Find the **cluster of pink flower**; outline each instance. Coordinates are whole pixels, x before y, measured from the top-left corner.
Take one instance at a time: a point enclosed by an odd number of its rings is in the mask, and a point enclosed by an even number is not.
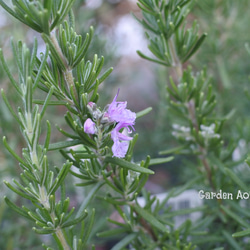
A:
[[[135,124],[136,114],[125,107],[127,107],[127,102],[118,102],[116,101],[119,93],[119,89],[118,92],[111,104],[108,105],[108,109],[107,110],[103,115],[107,121],[107,122],[112,124],[112,123],[116,125],[111,132],[111,137],[114,143],[113,144],[112,148],[113,156],[115,156],[119,158],[123,158],[126,154],[129,146],[128,141],[132,140],[132,137],[130,137],[120,132],[120,130],[125,128],[129,134],[130,133],[132,132],[131,127],[134,131],[134,129],[133,125]],[[84,131],[89,134],[96,134],[97,130],[96,123],[94,122],[89,118],[85,121],[84,126]]]

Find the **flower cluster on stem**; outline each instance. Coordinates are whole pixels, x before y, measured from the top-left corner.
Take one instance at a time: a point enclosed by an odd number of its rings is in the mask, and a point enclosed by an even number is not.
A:
[[[98,131],[102,130],[106,126],[110,126],[110,125],[114,126],[110,133],[113,144],[112,148],[113,156],[121,158],[125,157],[129,146],[128,142],[133,138],[123,133],[125,129],[128,134],[132,133],[132,130],[136,130],[134,129],[136,114],[127,108],[127,102],[117,102],[117,98],[119,93],[119,89],[118,92],[114,98],[111,104],[107,105],[103,112],[96,108],[96,105],[93,103],[89,103],[88,106],[89,109],[92,114],[92,119],[90,118],[87,119],[84,124],[84,129],[85,133],[92,134],[98,134]]]

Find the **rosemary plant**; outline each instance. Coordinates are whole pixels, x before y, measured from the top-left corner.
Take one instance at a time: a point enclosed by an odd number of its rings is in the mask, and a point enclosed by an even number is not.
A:
[[[134,162],[134,148],[139,135],[134,133],[136,129],[136,120],[150,112],[151,107],[136,113],[127,108],[127,101],[119,101],[119,89],[111,102],[102,107],[98,103],[99,98],[103,93],[100,87],[111,73],[113,68],[105,69],[104,57],[98,55],[92,50],[93,60],[86,59],[91,43],[94,38],[94,28],[89,26],[89,32],[83,36],[76,33],[75,19],[72,7],[75,0],[12,0],[11,5],[4,0],[0,0],[0,4],[6,11],[20,22],[37,32],[46,45],[44,51],[38,54],[38,42],[35,38],[31,49],[21,41],[11,41],[11,46],[17,71],[12,73],[2,50],[0,52],[2,66],[21,103],[13,107],[11,97],[6,93],[7,89],[1,91],[3,100],[18,125],[25,144],[20,155],[11,147],[7,136],[3,138],[3,144],[9,152],[18,162],[21,170],[20,176],[10,181],[5,181],[6,186],[20,197],[29,201],[25,205],[17,204],[7,197],[4,198],[8,206],[29,221],[34,233],[52,235],[54,242],[49,246],[42,244],[45,249],[58,249],[71,250],[95,249],[95,244],[91,245],[91,238],[116,237],[117,241],[111,250],[128,249],[161,249],[165,250],[224,249],[247,249],[249,230],[249,216],[247,196],[249,179],[241,177],[248,171],[239,167],[240,161],[233,161],[232,156],[237,144],[224,137],[225,122],[233,116],[233,111],[223,117],[217,114],[218,99],[211,79],[207,76],[206,69],[192,69],[190,60],[202,45],[208,34],[199,34],[199,26],[197,20],[190,23],[189,12],[196,2],[191,0],[137,0],[142,13],[142,19],[137,18],[146,31],[152,58],[139,51],[141,57],[171,70],[169,80],[162,80],[167,92],[167,98],[163,100],[165,111],[171,113],[172,134],[180,145],[174,149],[164,145],[160,154],[170,156],[153,159],[148,156],[139,162]],[[153,195],[144,188],[150,175],[154,174],[150,166],[170,162],[177,155],[190,155],[192,160],[186,164],[185,185],[168,190],[163,199]],[[197,196],[204,201],[202,206],[173,211],[168,203],[191,188],[197,191]],[[55,121],[51,119],[44,121],[50,106],[65,108],[64,127],[56,126],[62,136],[60,141],[52,141]],[[102,203],[110,205],[119,218],[115,219],[111,215],[107,220],[109,227],[96,233],[96,211]],[[70,176],[75,178],[77,188],[88,193],[75,209],[67,195],[69,191],[66,179]],[[196,220],[186,220],[180,224],[176,223],[176,216],[198,212],[202,215]],[[59,152],[65,164],[54,166],[52,152]]]
[[[224,123],[233,116],[234,110],[223,117],[217,115],[217,97],[211,80],[208,76],[205,69],[198,71],[187,65],[189,59],[200,47],[207,35],[206,33],[199,35],[197,21],[188,22],[188,14],[195,1],[152,1],[142,0],[137,3],[143,13],[143,19],[139,20],[145,29],[149,43],[148,47],[155,57],[149,57],[138,50],[138,54],[143,58],[172,69],[169,81],[165,83],[167,97],[165,101],[166,109],[171,114],[172,128],[172,134],[179,143],[178,147],[164,150],[159,153],[163,155],[169,154],[192,155],[192,161],[188,164],[188,168],[185,172],[188,178],[197,178],[193,186],[199,193],[200,198],[204,199],[206,207],[202,212],[203,216],[191,226],[191,230],[200,228],[197,235],[192,233],[191,240],[201,249],[235,249],[245,249],[249,244],[247,239],[237,239],[236,236],[245,236],[249,234],[248,215],[248,180],[242,176],[248,172],[247,168],[240,169],[239,164],[243,161],[233,161],[232,155],[238,143],[223,138]],[[243,229],[247,230],[234,234],[234,232]],[[244,192],[245,197],[241,196]]]
[[[93,27],[90,28],[84,39],[75,32],[74,16],[71,8],[74,1],[12,1],[12,6],[8,6],[4,1],[0,2],[1,6],[14,17],[39,33],[46,44],[46,50],[37,56],[38,41],[34,41],[32,52],[22,41],[11,43],[13,53],[18,71],[18,80],[13,76],[6,62],[2,50],[0,56],[2,65],[18,95],[22,101],[22,105],[14,109],[2,89],[2,97],[9,110],[19,125],[26,144],[21,157],[8,144],[5,136],[3,140],[5,146],[22,168],[20,179],[5,183],[12,191],[31,202],[29,207],[15,205],[9,198],[5,197],[6,203],[17,212],[34,223],[33,230],[39,234],[52,234],[59,249],[86,249],[94,222],[95,209],[90,207],[87,211],[88,204],[98,190],[105,185],[110,187],[117,195],[108,194],[102,199],[113,204],[125,222],[117,232],[121,233],[125,232],[130,233],[116,246],[124,246],[135,240],[138,245],[138,234],[146,235],[154,229],[164,233],[168,231],[164,224],[136,203],[136,198],[147,181],[148,175],[155,173],[147,168],[154,163],[170,161],[171,157],[150,162],[150,157],[139,163],[133,163],[133,148],[138,136],[130,137],[123,134],[122,130],[130,132],[134,129],[135,119],[147,113],[149,109],[136,114],[126,108],[126,102],[117,102],[118,93],[113,102],[102,109],[97,106],[99,96],[98,87],[108,76],[112,72],[112,67],[103,72],[104,58],[95,55],[92,61],[86,61],[85,57],[93,36]],[[63,141],[51,143],[50,139],[52,130],[50,121],[47,121],[46,137],[42,140],[44,116],[49,105],[62,105],[66,107],[65,121],[72,132],[57,128],[67,138]],[[70,173],[83,181],[77,186],[91,186],[91,191],[76,212],[74,207],[70,207],[70,199],[66,197],[65,177]],[[66,161],[62,166],[50,167],[48,151],[59,150]],[[45,98],[38,100],[33,98],[38,90],[46,93]],[[86,227],[85,218],[90,213],[89,223]],[[124,206],[129,212],[128,216],[123,213]],[[73,164],[78,170],[77,172],[70,168]],[[80,223],[82,225],[80,231],[76,225]],[[72,146],[80,146],[71,150]],[[44,244],[45,249],[50,249]]]

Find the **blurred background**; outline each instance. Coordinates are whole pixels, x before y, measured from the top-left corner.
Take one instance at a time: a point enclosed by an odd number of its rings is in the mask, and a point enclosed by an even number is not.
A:
[[[119,101],[127,101],[129,109],[136,112],[151,106],[153,111],[136,122],[135,130],[140,135],[135,148],[134,161],[144,159],[148,155],[159,158],[158,151],[169,149],[177,145],[171,134],[172,123],[166,107],[166,88],[171,71],[142,59],[136,54],[137,49],[148,55],[147,44],[142,28],[131,13],[140,18],[140,12],[135,0],[75,0],[74,11],[76,19],[76,31],[84,37],[90,26],[94,26],[95,32],[90,51],[87,57],[91,60],[94,54],[105,57],[105,68],[114,67],[113,74],[101,85],[99,106],[103,107],[111,101],[120,87]],[[203,0],[196,3],[188,18],[192,20],[197,19],[200,26],[200,33],[207,32],[208,36],[205,42],[188,64],[198,71],[205,67],[212,78],[212,83],[217,91],[218,111],[222,116],[235,109],[236,111],[232,121],[228,121],[224,132],[226,143],[229,143],[232,137],[244,143],[244,150],[249,148],[247,143],[250,138],[250,120],[249,103],[250,95],[249,80],[250,58],[245,46],[250,40],[249,26],[250,20],[250,2],[246,0],[237,1],[229,0]],[[32,225],[15,213],[8,209],[3,201],[5,194],[18,205],[28,205],[25,200],[20,200],[4,186],[3,180],[10,180],[19,176],[20,172],[18,165],[4,148],[1,139],[0,162],[0,249],[25,249],[36,250],[41,249],[41,242],[46,241],[51,244],[51,239],[45,236],[41,237],[36,235],[31,230]],[[8,62],[13,74],[16,74],[15,65],[13,61],[10,43],[11,39],[25,41],[31,48],[35,35],[38,39],[40,52],[44,50],[44,43],[38,34],[16,20],[0,9],[0,45]],[[157,173],[150,178],[147,188],[153,193],[161,193],[176,185],[182,184],[185,179],[183,176],[189,171],[187,167],[193,161],[188,157],[176,156],[174,161],[160,166],[154,167]],[[21,148],[25,145],[17,125],[0,98],[0,136],[5,135],[13,149],[21,155]],[[23,105],[16,97],[15,90],[11,87],[5,74],[0,66],[0,85],[14,106]],[[50,107],[46,118],[64,128],[64,117],[65,109],[61,107]],[[107,211],[112,211],[108,204],[102,204],[97,212],[97,223],[93,235],[98,231],[105,229],[105,218],[110,215]],[[68,196],[71,197],[71,205],[76,206],[82,199],[80,194],[82,190],[77,191],[69,186]],[[92,242],[97,242],[97,249],[111,249],[112,242],[101,241],[94,238]],[[64,162],[59,154],[55,154],[50,164],[59,166]],[[60,132],[54,132],[52,139],[53,143],[64,139]],[[54,131],[58,130],[53,126]]]

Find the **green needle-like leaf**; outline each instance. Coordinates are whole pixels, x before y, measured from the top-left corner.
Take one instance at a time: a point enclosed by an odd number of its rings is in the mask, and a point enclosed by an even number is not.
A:
[[[138,205],[136,205],[133,207],[138,214],[143,217],[146,221],[150,223],[150,225],[151,225],[155,227],[161,231],[164,232],[168,232],[166,233],[170,232],[168,231],[167,227],[157,220],[151,213],[146,210],[142,208]]]
[[[106,182],[100,182],[98,183],[94,186],[92,188],[89,192],[87,196],[85,197],[83,202],[80,207],[76,215],[76,216],[80,216],[80,215],[87,207],[90,202],[94,197],[96,193],[105,183]]]
[[[114,229],[109,230],[99,233],[97,233],[97,236],[100,237],[113,237],[113,236],[118,234],[122,234],[126,232],[127,232],[127,228],[116,228]]]
[[[28,193],[25,193],[22,191],[12,186],[9,182],[5,181],[4,180],[5,185],[14,192],[21,196],[22,197],[23,197],[27,199],[32,201],[37,202],[37,199],[32,196],[27,194]]]
[[[241,231],[233,234],[232,236],[235,237],[244,237],[250,235],[250,229],[246,229],[246,230]]]
[[[1,91],[1,92],[3,100],[5,103],[10,112],[18,123],[23,130],[24,128],[24,124],[16,114],[10,104],[2,88]]]
[[[111,250],[119,250],[123,249],[132,241],[137,237],[137,233],[132,233],[125,237],[120,241],[113,247],[112,248]]]
[[[83,219],[87,217],[88,213],[86,209],[80,216],[74,219],[69,221],[62,224],[61,227],[62,228],[70,227],[70,226],[80,223]]]
[[[33,220],[32,221],[34,220],[29,216],[27,212],[24,211],[24,210],[17,206],[6,197],[4,197],[4,199],[7,205],[12,209],[18,213],[22,216],[29,220]]]
[[[221,205],[222,210],[229,216],[234,220],[244,227],[248,228],[249,227],[248,223],[237,214],[231,210],[227,207],[223,205]]]
[[[231,246],[233,249],[237,250],[241,250],[242,248],[236,241],[234,238],[233,239],[231,233],[227,232],[229,231],[223,230],[222,233],[227,240],[227,241]]]
[[[155,173],[151,170],[146,168],[144,168],[134,163],[129,162],[119,158],[111,157],[106,157],[104,161],[104,162],[109,163],[120,166],[120,167],[124,167],[124,168],[128,169],[141,173],[149,174],[153,174]]]
[[[8,144],[6,140],[6,137],[3,137],[3,141],[4,145],[6,148],[12,155],[16,160],[25,166],[29,169],[29,167],[27,163],[19,156],[18,156],[14,150],[12,149],[11,148]]]
[[[152,108],[150,107],[147,108],[141,111],[136,113],[136,119],[137,119],[146,115],[152,111]]]
[[[151,58],[142,53],[143,52],[137,51],[137,54],[144,59],[157,63],[168,67],[172,65],[167,63],[166,62]]]
[[[82,243],[84,247],[86,245],[88,241],[92,231],[94,224],[95,213],[95,209],[93,209],[89,221],[86,226],[87,229],[88,230],[84,231],[84,238]]]
[[[243,190],[247,192],[249,191],[249,189],[246,185],[232,170],[228,168],[225,168],[225,171],[228,176]]]
[[[169,157],[165,158],[160,158],[150,159],[150,164],[149,162],[150,167],[152,165],[157,165],[165,163],[173,160],[175,158],[173,157]]]
[[[15,88],[17,90],[18,94],[22,96],[22,91],[15,80],[10,72],[10,71],[7,65],[3,55],[2,49],[0,49],[0,59],[2,63],[3,68],[7,74],[9,79],[10,80],[12,84]]]
[[[72,163],[68,161],[67,161],[60,170],[56,179],[56,180],[51,188],[50,187],[49,193],[52,194],[56,191],[64,180],[72,165]]]
[[[202,35],[196,43],[190,52],[186,56],[182,61],[183,63],[185,62],[197,51],[204,41],[207,35],[205,32],[203,35],[202,33]]]
[[[65,149],[65,148],[78,145],[82,144],[82,141],[78,139],[76,139],[74,140],[66,141],[54,143],[52,143],[49,145],[49,149],[48,149],[49,151],[61,149]]]

